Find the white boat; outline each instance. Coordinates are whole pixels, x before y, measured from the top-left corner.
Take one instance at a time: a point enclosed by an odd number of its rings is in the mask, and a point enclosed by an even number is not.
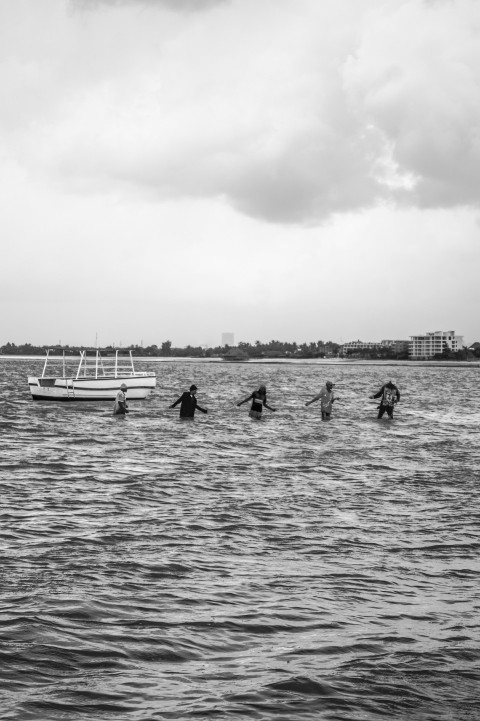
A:
[[[81,350],[78,365],[71,373],[68,367],[68,358],[64,350],[61,355],[54,355],[54,351],[48,350],[41,376],[27,378],[33,400],[76,401],[113,401],[123,383],[128,386],[127,401],[145,399],[156,387],[156,374],[135,371],[132,351],[115,351],[107,352],[96,349],[92,351]]]

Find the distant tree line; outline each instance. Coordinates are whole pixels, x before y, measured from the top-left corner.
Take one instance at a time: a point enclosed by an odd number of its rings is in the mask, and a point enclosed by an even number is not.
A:
[[[47,348],[52,346],[35,346],[29,343],[26,343],[18,346],[14,343],[8,343],[0,347],[0,353],[3,355],[40,355],[44,354]]]
[[[320,341],[307,343],[285,342],[274,340],[264,343],[258,340],[253,343],[241,342],[235,347],[247,353],[250,358],[313,358],[336,357],[341,355],[341,345],[331,341],[324,342]],[[197,346],[173,347],[171,340],[166,340],[159,347],[155,344],[144,347],[136,344],[119,348],[112,345],[104,347],[100,350],[112,352],[116,350],[131,351],[136,355],[147,357],[188,357],[209,358],[222,357],[231,349],[230,345],[211,347]],[[9,342],[0,347],[0,355],[44,355],[48,349],[58,352],[66,351],[77,353],[81,350],[91,349],[91,346],[50,345],[37,346],[27,343],[18,345]],[[378,345],[375,349],[347,351],[343,357],[348,358],[382,360],[395,359],[399,360],[408,359],[408,352],[397,353],[392,347]],[[453,351],[445,344],[443,352],[434,356],[434,360],[466,360],[470,358],[480,358],[480,343],[475,343],[473,349],[469,351],[466,347],[457,351]]]
[[[274,340],[264,343],[258,340],[253,343],[241,342],[235,347],[245,352],[252,358],[273,357],[288,357],[315,358],[335,355],[339,355],[340,345],[331,341],[326,342],[320,341],[307,343],[285,342]],[[174,347],[171,340],[166,340],[159,346],[155,344],[144,347],[138,345],[122,346],[121,351],[127,351],[131,350],[137,355],[152,357],[220,357],[226,354],[231,349],[230,345],[211,347],[198,346]],[[87,349],[87,346],[53,345],[46,345],[38,346],[27,343],[18,345],[9,342],[0,347],[0,353],[4,355],[43,355],[48,349],[59,352],[63,351],[76,352]],[[113,351],[121,349],[112,345],[101,348],[106,351]]]

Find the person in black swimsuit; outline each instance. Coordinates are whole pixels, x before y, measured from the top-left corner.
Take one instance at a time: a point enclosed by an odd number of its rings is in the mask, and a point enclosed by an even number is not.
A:
[[[243,400],[236,404],[239,406],[251,400],[252,400],[251,408],[249,412],[249,416],[257,419],[261,419],[263,406],[274,412],[277,410],[267,404],[266,391],[266,385],[261,385],[258,391],[254,391],[247,397]]]
[[[195,395],[197,391],[197,387],[195,385],[191,385],[189,391],[185,391],[169,408],[175,408],[181,402],[180,411],[180,418],[189,419],[194,419],[195,410],[197,409],[205,414],[209,411],[200,407],[197,402]]]

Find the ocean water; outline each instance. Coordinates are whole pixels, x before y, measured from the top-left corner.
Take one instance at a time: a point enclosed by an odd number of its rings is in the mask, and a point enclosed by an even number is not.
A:
[[[40,360],[0,361],[0,485],[0,719],[15,720],[283,719],[469,721],[480,720],[480,477],[478,368],[386,367],[358,365],[150,362],[138,366],[158,373],[158,388],[147,401],[132,403],[129,417],[112,417],[110,404],[32,402],[25,379],[41,370]],[[376,421],[376,403],[367,397],[392,375],[403,395],[393,421]],[[167,406],[194,382],[198,385],[198,402],[210,412],[185,423]],[[262,382],[267,385],[269,403],[279,409],[256,422],[248,417],[248,405],[234,406]],[[330,422],[321,422],[319,404],[304,405],[331,378],[339,397]]]

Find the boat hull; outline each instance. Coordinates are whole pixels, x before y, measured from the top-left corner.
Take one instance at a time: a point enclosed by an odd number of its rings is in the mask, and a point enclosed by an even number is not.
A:
[[[123,383],[128,386],[127,401],[144,399],[156,388],[156,375],[139,375],[135,376],[95,378],[48,378],[28,377],[28,383],[33,400],[70,401],[113,401]]]

